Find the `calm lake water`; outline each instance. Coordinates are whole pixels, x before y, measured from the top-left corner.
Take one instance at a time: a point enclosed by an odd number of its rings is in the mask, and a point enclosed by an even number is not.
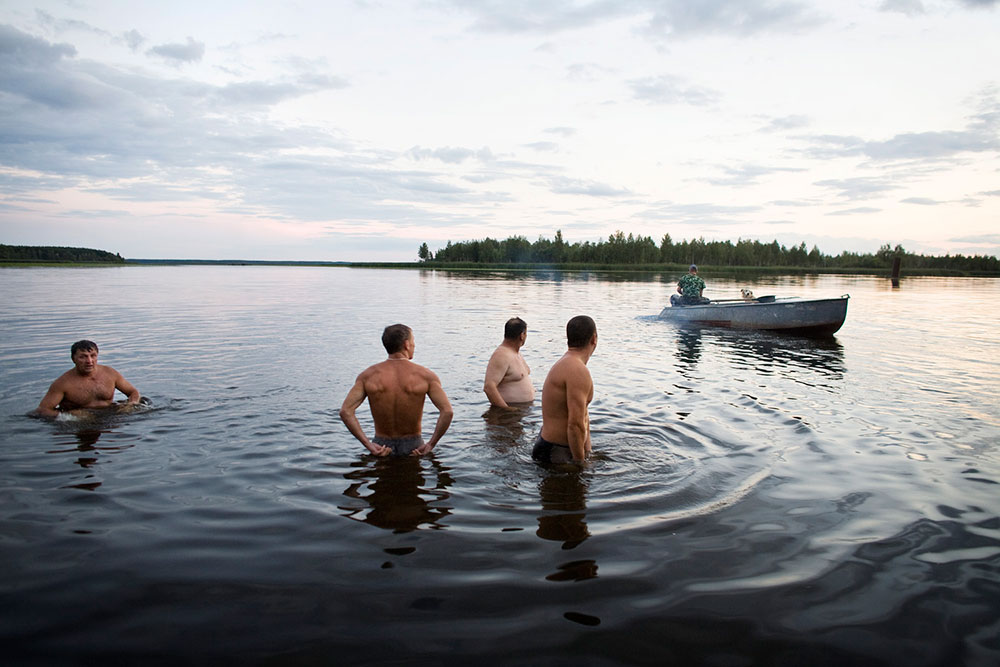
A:
[[[996,665],[1000,653],[1000,280],[907,278],[894,290],[886,279],[842,276],[707,280],[712,298],[736,297],[741,286],[763,295],[825,297],[851,294],[847,322],[834,338],[821,340],[715,329],[684,329],[655,319],[678,275],[492,274],[332,268],[180,267],[0,269],[3,384],[0,388],[0,634],[6,663],[70,664],[112,659],[139,663],[426,664]],[[526,357],[537,388],[565,348],[565,322],[581,312],[597,320],[600,343],[590,365],[596,388],[591,410],[595,460],[585,467],[544,468],[529,459],[541,406],[503,415],[489,411],[481,390],[483,371],[510,315],[529,322]],[[432,457],[376,461],[343,427],[335,413],[359,370],[386,357],[378,340],[383,326],[399,321],[415,328],[417,361],[438,372],[457,415]],[[153,401],[147,412],[90,423],[28,419],[50,382],[70,366],[69,345],[81,337],[99,342],[102,362],[118,369]],[[428,402],[424,427],[428,436],[436,414]],[[370,432],[367,404],[359,413]]]

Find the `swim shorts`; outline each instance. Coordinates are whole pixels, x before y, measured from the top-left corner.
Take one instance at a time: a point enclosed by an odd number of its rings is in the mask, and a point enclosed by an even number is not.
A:
[[[414,450],[424,445],[423,437],[419,436],[414,436],[395,438],[391,438],[376,436],[372,439],[373,443],[379,445],[386,446],[391,449],[394,456],[407,456]]]
[[[532,458],[537,461],[545,463],[561,463],[570,462],[573,460],[570,448],[566,445],[550,442],[544,439],[539,435],[536,439],[532,454]]]

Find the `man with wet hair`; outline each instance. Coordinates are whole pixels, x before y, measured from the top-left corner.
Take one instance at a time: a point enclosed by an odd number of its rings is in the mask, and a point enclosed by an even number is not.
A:
[[[429,453],[446,432],[453,418],[452,408],[436,373],[412,362],[416,342],[411,329],[401,324],[395,324],[384,328],[382,341],[388,355],[387,359],[364,370],[357,378],[340,408],[339,416],[351,433],[375,456],[417,456]],[[430,439],[425,444],[422,437],[422,419],[425,397],[429,397],[439,412],[434,431]],[[367,397],[372,415],[375,433],[371,440],[365,434],[356,416],[356,410]]]
[[[71,346],[71,358],[75,367],[67,371],[54,381],[36,409],[32,414],[52,419],[63,412],[112,408],[116,389],[125,395],[127,400],[123,408],[130,409],[140,402],[141,393],[117,371],[111,367],[98,364],[99,347],[91,340],[79,340]]]
[[[530,369],[520,353],[526,339],[527,325],[520,317],[513,317],[506,322],[504,329],[504,340],[496,349],[489,360],[485,375],[483,390],[492,406],[507,409],[513,404],[524,404],[533,402],[535,392],[530,376]]]
[[[579,462],[585,460],[591,452],[591,442],[588,406],[593,398],[593,381],[586,365],[597,346],[596,324],[590,316],[580,315],[570,319],[567,325],[567,351],[550,369],[543,385],[542,398],[542,428],[532,452],[533,459],[547,463]]]

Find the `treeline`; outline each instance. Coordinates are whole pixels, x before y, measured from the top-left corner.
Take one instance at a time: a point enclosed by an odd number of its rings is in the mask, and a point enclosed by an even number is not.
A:
[[[125,263],[125,259],[118,254],[96,249],[69,247],[41,246],[21,246],[0,244],[0,261],[13,262],[54,262],[77,263]]]
[[[929,256],[909,253],[900,245],[884,245],[875,253],[842,252],[838,255],[824,255],[815,245],[810,251],[804,243],[787,247],[775,241],[765,243],[756,240],[720,241],[706,241],[702,238],[674,242],[668,233],[657,244],[650,236],[636,236],[618,231],[605,240],[565,243],[560,229],[553,240],[541,238],[532,243],[522,236],[513,236],[504,240],[486,239],[451,243],[433,253],[425,242],[419,247],[418,256],[422,262],[446,263],[511,264],[584,264],[603,265],[702,264],[717,267],[790,267],[836,269],[883,269],[891,267],[894,257],[900,257],[906,269],[924,269],[978,272],[1000,272],[1000,260],[993,256],[967,256],[961,255]]]

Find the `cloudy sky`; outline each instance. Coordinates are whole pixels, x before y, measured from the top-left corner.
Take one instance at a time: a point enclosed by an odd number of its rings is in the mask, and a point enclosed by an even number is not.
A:
[[[131,258],[207,258],[412,261],[420,244],[515,235],[593,242],[618,230],[659,238],[758,239],[819,247],[822,252],[873,251],[886,242],[918,253],[1000,254],[1000,0],[354,0],[262,2],[23,1],[0,3],[0,243],[97,247]]]

